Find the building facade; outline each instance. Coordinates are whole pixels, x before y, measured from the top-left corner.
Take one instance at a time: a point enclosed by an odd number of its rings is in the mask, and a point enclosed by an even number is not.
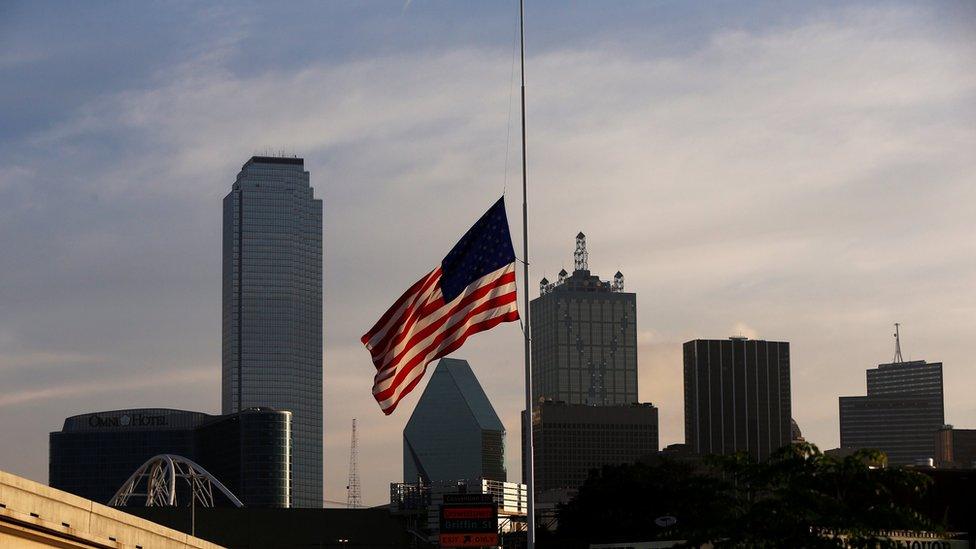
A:
[[[150,458],[160,454],[176,454],[195,461],[218,479],[248,507],[288,507],[290,503],[290,482],[291,412],[266,409],[249,409],[232,415],[216,416],[198,412],[167,409],[130,409],[83,414],[66,418],[62,430],[49,434],[49,482],[52,487],[106,504],[132,473]]]
[[[298,158],[253,157],[244,164],[223,204],[223,274],[222,408],[225,415],[252,407],[269,407],[292,412],[293,444],[293,505],[297,507],[321,507],[323,495],[322,310],[322,200],[315,198],[303,160]]]
[[[945,425],[935,433],[935,466],[943,468],[959,468],[976,469],[976,429],[956,429],[951,425]]]
[[[530,302],[532,350],[533,401],[550,400],[574,404],[586,404],[598,406],[632,404],[638,401],[637,380],[636,294],[623,292],[623,276],[619,271],[612,282],[602,281],[588,270],[588,260],[584,234],[579,232],[572,276],[562,270],[554,283],[544,279],[540,282],[540,296]]]
[[[649,403],[611,406],[592,406],[547,401],[536,405],[532,415],[535,491],[544,500],[547,492],[559,494],[555,499],[566,499],[560,494],[570,494],[582,485],[591,469],[599,469],[603,466],[637,462],[641,458],[655,454],[659,448],[658,409]]]
[[[464,480],[473,482],[479,479],[506,481],[505,454],[505,428],[466,360],[444,358],[439,361],[403,432],[403,466],[404,482],[453,482]]]
[[[923,360],[880,364],[877,368],[867,370],[867,396],[839,397],[840,447],[877,449],[885,452],[890,465],[909,465],[935,457],[935,434],[944,424],[944,411],[942,363],[930,363]]]
[[[725,340],[692,340],[683,345],[684,369],[685,441],[693,451],[701,455],[714,454],[727,455],[744,450],[757,459],[764,459],[780,447],[790,444],[792,439],[790,357],[789,342],[776,342],[735,337]]]

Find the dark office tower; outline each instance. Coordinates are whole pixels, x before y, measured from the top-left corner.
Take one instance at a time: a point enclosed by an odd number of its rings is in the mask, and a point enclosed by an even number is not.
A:
[[[623,292],[623,275],[618,271],[612,282],[602,281],[588,270],[585,236],[580,232],[576,238],[575,267],[571,276],[562,269],[557,280],[551,283],[545,277],[540,284],[540,296],[531,302],[532,380],[534,401],[545,400],[559,401],[571,404],[614,405],[637,403],[638,397],[636,318],[636,294]]]
[[[877,368],[867,370],[867,396],[839,397],[841,447],[878,449],[886,453],[889,465],[908,465],[935,457],[935,433],[944,425],[944,408],[942,363],[930,363],[923,360],[880,364]]]
[[[445,358],[439,361],[403,432],[403,467],[405,483],[467,480],[472,482],[481,479],[499,481],[507,481],[504,451],[505,429],[467,361]]]
[[[788,342],[774,342],[735,337],[726,340],[696,340],[684,343],[685,443],[697,454],[730,454],[740,451],[746,451],[757,459],[764,459],[780,447],[790,444],[792,439],[790,368],[790,350]]]
[[[225,414],[252,407],[269,407],[292,412],[293,440],[292,470],[293,474],[292,496],[294,507],[321,507],[323,495],[322,350],[322,201],[315,198],[302,158],[252,157],[242,168],[230,192],[223,200],[223,306],[222,407]]]
[[[565,502],[586,480],[590,470],[612,465],[635,462],[640,458],[656,454],[659,447],[658,424],[658,409],[649,403],[603,406],[574,405],[558,402],[541,402],[534,407],[532,416],[534,451],[535,491],[543,502]]]

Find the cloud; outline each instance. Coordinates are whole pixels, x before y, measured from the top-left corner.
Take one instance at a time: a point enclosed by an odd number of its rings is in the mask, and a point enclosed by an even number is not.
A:
[[[176,371],[169,371],[165,375],[156,377],[141,377],[136,379],[120,380],[108,380],[102,379],[81,383],[46,386],[42,388],[30,389],[23,389],[11,392],[0,393],[0,408],[36,403],[38,401],[82,395],[91,396],[107,393],[114,393],[138,389],[157,388],[167,391],[173,390],[175,386],[191,384],[202,381],[211,381],[215,378],[219,377],[219,373],[208,370]]]
[[[527,109],[533,278],[568,264],[577,230],[588,234],[592,270],[606,278],[620,268],[638,297],[641,395],[661,408],[662,445],[683,440],[680,343],[698,337],[757,336],[793,343],[793,408],[807,438],[827,447],[837,443],[836,396],[863,390],[863,370],[888,357],[890,322],[905,321],[913,354],[946,361],[947,420],[976,422],[963,389],[976,383],[965,344],[976,325],[974,211],[976,162],[966,152],[976,149],[976,46],[941,28],[922,7],[826,9],[786,23],[713,29],[692,46],[662,53],[645,41],[591,40],[529,53]],[[509,44],[386,51],[361,57],[314,59],[297,67],[280,62],[241,71],[236,56],[254,28],[245,26],[215,38],[214,47],[162,67],[148,79],[103,94],[47,129],[22,136],[0,176],[0,229],[13,236],[0,242],[2,332],[32,351],[104,358],[110,371],[176,372],[164,394],[201,381],[216,390],[219,367],[220,201],[246,157],[269,146],[305,156],[317,195],[325,199],[325,329],[326,497],[341,500],[348,460],[349,419],[358,417],[365,501],[384,503],[388,482],[400,480],[400,432],[422,386],[392,418],[383,417],[370,397],[371,365],[357,339],[408,284],[430,268],[503,189],[511,70]],[[508,325],[470,340],[463,350],[507,427],[509,478],[518,478],[522,385],[520,332]],[[131,388],[82,382],[66,384],[19,378],[1,397],[7,411],[71,394],[79,406],[104,407],[109,391]],[[162,377],[136,382],[143,396]],[[13,465],[43,478],[43,471],[26,462]],[[519,193],[509,188],[509,206],[517,208]],[[511,160],[509,180],[517,180],[518,160]],[[510,215],[514,234],[521,229],[520,216]],[[26,360],[0,351],[3,361]]]

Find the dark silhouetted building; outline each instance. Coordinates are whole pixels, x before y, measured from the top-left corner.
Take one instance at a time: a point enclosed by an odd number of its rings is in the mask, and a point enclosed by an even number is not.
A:
[[[780,447],[790,444],[792,440],[790,359],[790,343],[747,339],[743,337],[735,337],[725,340],[693,340],[683,345],[684,367],[685,443],[699,455],[717,454],[726,455],[745,450],[756,459],[764,459]]]
[[[505,454],[505,429],[467,361],[445,358],[439,361],[403,432],[403,466],[404,482],[469,481],[474,482],[480,479],[506,481]]]
[[[562,492],[569,495],[583,484],[591,469],[599,469],[603,466],[636,462],[640,458],[657,453],[659,444],[657,408],[648,403],[610,406],[592,406],[543,401],[534,408],[532,419],[534,441],[535,491],[545,499],[546,492]],[[562,495],[554,499],[565,500]]]
[[[293,505],[297,507],[321,507],[323,495],[322,312],[322,200],[315,197],[302,159],[254,156],[244,164],[223,204],[223,281],[222,412],[228,414],[248,408],[264,406],[292,412],[293,444]]]
[[[976,429],[956,429],[951,425],[945,425],[936,432],[935,439],[935,451],[934,462],[937,467],[946,468],[963,468],[976,469]]]
[[[52,487],[106,504],[127,479],[147,460],[159,454],[177,454],[195,461],[218,479],[246,505],[254,507],[288,507],[290,496],[290,412],[265,409],[249,409],[230,415],[216,416],[198,412],[164,409],[131,409],[84,414],[67,418],[61,431],[50,433],[49,483]]]
[[[563,269],[554,283],[543,278],[540,285],[540,296],[531,301],[532,372],[533,400],[553,400],[572,404],[607,405],[632,404],[638,401],[637,374],[636,294],[623,292],[623,276],[619,271],[612,282],[602,281],[588,270],[585,235],[578,233],[574,272],[570,275]]]
[[[886,364],[867,370],[867,396],[839,397],[840,427],[840,443],[841,447],[878,449],[886,453],[889,465],[910,465],[935,457],[935,434],[944,424],[943,376],[941,363],[929,363],[922,360]]]

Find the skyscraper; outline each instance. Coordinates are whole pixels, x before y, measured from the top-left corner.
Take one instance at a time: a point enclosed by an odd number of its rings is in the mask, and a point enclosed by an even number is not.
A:
[[[618,271],[612,282],[603,281],[589,272],[585,236],[582,232],[577,235],[574,257],[574,271],[571,276],[562,269],[557,280],[551,284],[545,277],[540,284],[540,296],[531,301],[532,373],[533,397],[535,401],[550,400],[572,404],[613,405],[637,403],[636,294],[623,292],[623,275]]]
[[[411,483],[420,480],[426,484],[439,481],[479,480],[507,481],[504,451],[505,429],[466,360],[444,358],[439,361],[403,432],[403,460],[404,482]]]
[[[876,368],[867,370],[867,396],[839,397],[840,427],[840,447],[877,449],[886,452],[890,465],[907,465],[934,457],[936,432],[944,425],[944,408],[942,363],[930,363],[921,360],[881,364]]]
[[[732,454],[739,451],[746,451],[757,459],[764,459],[780,447],[792,443],[791,424],[790,348],[788,342],[774,342],[734,337],[727,340],[695,340],[684,343],[685,441],[691,450],[699,454]]]
[[[264,406],[292,412],[292,505],[296,507],[322,507],[322,415],[322,200],[315,197],[302,159],[254,156],[244,164],[223,204],[223,287],[222,408],[224,413],[233,413],[247,408]]]

